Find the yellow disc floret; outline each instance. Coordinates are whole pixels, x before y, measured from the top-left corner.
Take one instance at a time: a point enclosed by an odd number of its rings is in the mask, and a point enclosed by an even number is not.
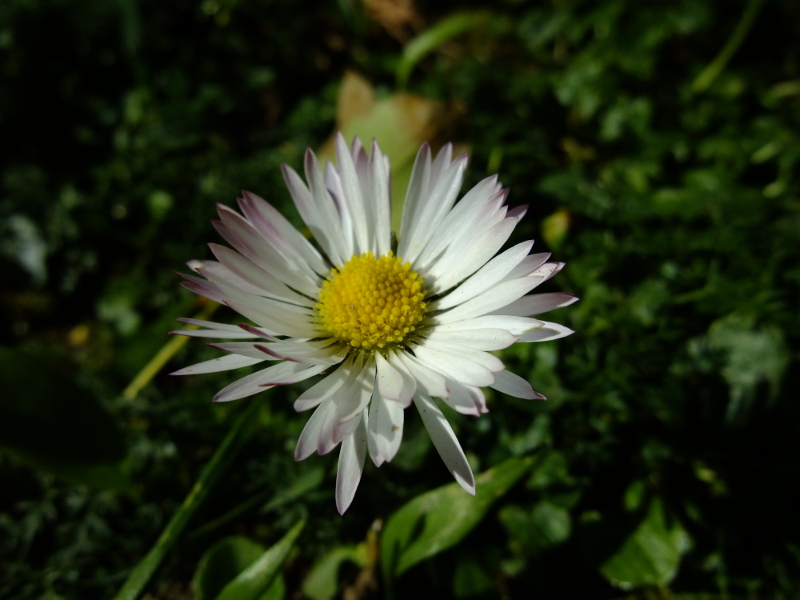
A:
[[[398,344],[411,335],[424,316],[426,306],[421,277],[411,269],[410,263],[405,263],[391,252],[379,258],[369,252],[352,258],[341,267],[334,268],[323,284],[316,307],[321,327],[324,332],[353,347],[368,350],[380,349]]]

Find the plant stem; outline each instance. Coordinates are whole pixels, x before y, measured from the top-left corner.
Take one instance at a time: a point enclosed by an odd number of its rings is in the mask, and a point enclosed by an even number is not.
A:
[[[122,395],[127,400],[133,400],[138,394],[158,373],[164,366],[188,341],[189,336],[173,336],[153,357],[142,369],[125,389]],[[210,302],[193,318],[204,320],[208,319],[220,305],[215,302]],[[185,329],[199,329],[194,325],[189,325]]]
[[[396,70],[396,83],[398,88],[405,89],[411,72],[416,64],[429,53],[453,38],[474,28],[479,24],[487,20],[488,14],[482,11],[457,13],[446,17],[427,30],[421,33],[407,44],[404,49]]]
[[[168,552],[172,549],[193,516],[252,432],[260,405],[257,400],[253,400],[241,414],[201,473],[184,502],[174,515],[151,550],[136,566],[116,596],[114,600],[136,600],[142,592]]]
[[[746,37],[762,5],[764,0],[750,0],[736,27],[719,53],[707,67],[696,78],[692,85],[692,92],[700,92],[706,89],[720,74]]]

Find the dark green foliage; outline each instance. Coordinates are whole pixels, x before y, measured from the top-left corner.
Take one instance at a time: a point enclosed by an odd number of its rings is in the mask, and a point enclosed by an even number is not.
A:
[[[476,420],[448,413],[477,474],[514,457],[535,456],[532,470],[493,505],[458,545],[413,566],[396,580],[395,597],[528,598],[532,589],[542,598],[791,598],[800,593],[800,523],[797,519],[800,437],[800,38],[798,4],[787,0],[766,1],[738,52],[704,92],[693,91],[693,82],[723,47],[746,7],[745,1],[566,1],[527,3],[509,0],[496,4],[417,3],[423,30],[458,10],[483,11],[480,24],[421,58],[408,77],[409,92],[463,104],[467,115],[459,132],[472,151],[469,185],[498,170],[514,204],[531,203],[528,215],[511,242],[531,238],[568,266],[544,289],[575,292],[582,300],[551,315],[577,332],[561,341],[512,347],[502,355],[509,369],[529,379],[549,400],[532,404],[494,394],[488,415]],[[0,598],[109,599],[153,544],[241,410],[237,405],[211,405],[210,398],[239,373],[182,378],[159,376],[134,400],[122,400],[121,391],[164,342],[176,316],[190,316],[202,308],[173,276],[188,259],[208,258],[215,202],[231,204],[241,188],[263,195],[299,224],[280,176],[280,162],[299,168],[306,145],[317,149],[334,129],[337,87],[346,68],[356,68],[388,95],[404,48],[357,3],[222,0],[184,1],[6,0],[0,3],[0,344],[31,357],[4,359],[2,416],[0,468]],[[294,463],[291,452],[307,417],[290,409],[302,385],[263,394],[259,427],[147,589],[154,598],[190,598],[190,582],[200,559],[215,542],[236,534],[267,548],[303,517],[309,520],[284,573],[289,598],[324,558],[338,552],[339,586],[350,586],[377,563],[358,549],[377,519],[386,520],[409,501],[448,482],[447,474],[412,410],[398,459],[378,470],[369,463],[353,506],[340,518],[333,503],[335,455]],[[109,420],[105,432],[82,447],[118,462],[124,450],[128,487],[72,474],[51,459],[31,468],[29,454],[47,450],[35,442],[60,414],[85,438],[96,421]],[[218,354],[195,339],[174,358],[169,371]],[[20,414],[59,401],[47,426],[24,425]],[[68,380],[57,395],[48,391],[51,367]],[[6,386],[34,395],[16,408]],[[329,573],[317,587],[319,598],[331,592]],[[71,433],[54,430],[51,451]],[[234,313],[221,308],[215,318],[232,321]]]

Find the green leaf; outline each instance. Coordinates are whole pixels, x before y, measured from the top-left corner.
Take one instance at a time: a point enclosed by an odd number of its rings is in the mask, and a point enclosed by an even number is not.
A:
[[[199,562],[193,581],[196,591],[195,600],[214,600],[228,584],[263,555],[266,549],[262,544],[244,537],[232,536],[221,540],[209,548]],[[285,582],[280,574],[258,598],[260,600],[281,600],[285,595]]]
[[[258,600],[269,588],[278,575],[281,568],[306,522],[300,521],[276,544],[267,550],[253,563],[228,584],[224,588],[216,600]]]
[[[430,491],[415,498],[395,512],[388,520],[381,539],[382,568],[385,580],[389,582],[416,564],[454,545],[464,537],[481,521],[495,501],[509,490],[533,464],[534,457],[511,459],[483,473],[476,478],[476,496],[471,496],[455,483]]]
[[[547,489],[553,486],[569,484],[573,481],[568,472],[567,460],[563,453],[556,451],[550,451],[538,462],[527,483],[527,486],[532,489],[541,490]]]
[[[729,422],[739,421],[746,415],[755,398],[757,387],[763,380],[769,384],[770,396],[777,397],[784,373],[790,361],[790,355],[781,330],[773,326],[768,326],[757,329],[753,326],[752,320],[734,313],[714,322],[709,328],[708,337],[710,347],[725,354],[725,365],[721,373],[730,387],[730,401],[726,416]]]
[[[106,487],[123,487],[127,480],[120,464],[126,453],[123,437],[113,417],[99,405],[92,396],[43,362],[23,353],[0,347],[0,448],[5,448],[36,468],[46,470],[74,482]]]
[[[297,476],[292,478],[292,483],[276,491],[272,488],[264,490],[254,495],[221,516],[205,523],[187,535],[187,539],[192,540],[199,538],[232,521],[261,505],[259,513],[263,514],[281,507],[303,496],[320,485],[324,478],[324,470],[320,467],[312,467],[300,472]]]
[[[459,598],[473,596],[490,592],[494,589],[494,582],[492,578],[481,564],[473,558],[466,558],[457,563],[453,579],[453,591],[455,596]]]
[[[259,600],[284,600],[286,593],[286,584],[282,574],[278,574],[278,575],[269,586],[265,592],[259,597]]]
[[[367,563],[367,551],[366,544],[361,544],[336,547],[330,551],[319,561],[313,567],[310,573],[303,582],[302,587],[303,594],[313,600],[330,600],[337,594],[339,586],[339,570],[342,563],[346,561],[350,561],[362,567]]]
[[[435,25],[422,33],[408,43],[405,47],[400,61],[396,70],[396,78],[398,87],[403,88],[406,84],[413,67],[428,54],[451,39],[476,27],[487,20],[487,13],[479,11],[477,12],[457,13],[444,18]]]
[[[569,538],[571,531],[571,519],[568,510],[551,502],[541,501],[530,512],[518,506],[505,506],[498,515],[511,540],[528,550],[540,551],[563,542]]]
[[[209,548],[202,557],[199,563],[193,580],[196,591],[195,600],[211,600],[217,597],[225,586],[259,558],[266,551],[264,546],[247,538],[234,536],[221,540]]]
[[[183,503],[174,514],[154,545],[133,569],[115,597],[115,600],[136,600],[140,595],[166,556],[181,536],[192,518],[223,474],[227,472],[230,463],[249,438],[258,420],[257,416],[261,405],[257,402],[251,402],[240,414],[224,439],[204,468]]]
[[[673,519],[667,520],[662,503],[656,498],[651,503],[644,519],[637,529],[627,539],[616,553],[600,566],[600,573],[614,585],[625,590],[649,585],[656,586],[666,585],[673,579],[677,572],[681,556],[690,546],[689,536],[678,521]]]

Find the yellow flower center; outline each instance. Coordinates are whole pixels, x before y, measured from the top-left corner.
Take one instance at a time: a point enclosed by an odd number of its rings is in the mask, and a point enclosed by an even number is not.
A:
[[[398,344],[411,335],[424,316],[426,306],[420,275],[411,269],[410,263],[405,263],[391,252],[378,259],[370,252],[358,256],[354,256],[340,268],[334,268],[322,287],[316,307],[321,325],[325,332],[350,346],[367,350],[379,349]]]

